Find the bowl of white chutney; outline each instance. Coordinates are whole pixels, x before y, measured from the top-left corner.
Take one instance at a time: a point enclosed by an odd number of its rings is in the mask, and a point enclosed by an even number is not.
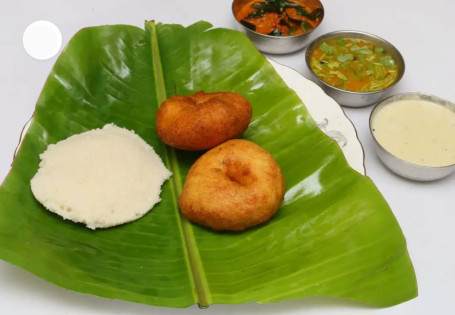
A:
[[[392,96],[384,100],[375,106],[370,115],[370,130],[374,140],[375,149],[381,162],[396,174],[412,180],[423,181],[430,181],[440,179],[449,175],[455,170],[455,104],[435,96],[419,93],[405,93]]]

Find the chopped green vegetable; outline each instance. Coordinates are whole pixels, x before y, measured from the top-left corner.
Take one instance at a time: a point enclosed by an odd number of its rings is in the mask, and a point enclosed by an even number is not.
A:
[[[374,75],[376,79],[381,80],[385,78],[387,74],[387,70],[385,68],[383,64],[379,63],[375,63],[373,64],[374,68]]]
[[[313,60],[318,60],[318,66],[315,66],[316,62],[310,64],[315,74],[329,84],[342,89],[353,91],[361,91],[366,92],[380,90],[394,83],[397,77],[397,68],[394,60],[391,55],[387,54],[382,47],[377,47],[371,42],[360,39],[340,37],[323,41],[318,48],[313,53]]]
[[[331,69],[338,68],[340,66],[340,62],[336,61],[334,61],[327,63],[327,66]]]
[[[340,62],[344,62],[349,61],[354,59],[354,58],[353,54],[340,54],[337,56],[337,60]]]
[[[395,65],[395,63],[391,56],[383,56],[383,57],[376,59],[380,62],[385,66],[388,67],[394,67]]]
[[[351,53],[352,52],[356,52],[362,49],[362,48],[356,45],[352,45],[350,48]]]
[[[343,80],[348,80],[348,78],[343,74],[339,71],[338,70],[336,74],[337,76],[337,77]]]
[[[328,54],[333,54],[333,53],[335,49],[335,48],[329,45],[324,41],[319,47],[320,50]]]
[[[365,54],[360,54],[356,55],[356,57],[361,63],[365,62]]]
[[[358,51],[359,53],[364,54],[369,54],[367,55],[373,54],[373,51],[369,49],[362,49]]]

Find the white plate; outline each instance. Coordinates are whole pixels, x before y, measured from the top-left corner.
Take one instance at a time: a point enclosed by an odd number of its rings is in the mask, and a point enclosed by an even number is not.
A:
[[[302,76],[300,73],[289,67],[280,64],[270,59],[268,60],[282,78],[289,88],[293,89],[305,105],[310,114],[317,124],[320,129],[328,136],[337,142],[342,150],[349,165],[360,174],[365,175],[364,156],[364,152],[356,131],[352,123],[346,116],[338,103],[326,94],[318,85]]]

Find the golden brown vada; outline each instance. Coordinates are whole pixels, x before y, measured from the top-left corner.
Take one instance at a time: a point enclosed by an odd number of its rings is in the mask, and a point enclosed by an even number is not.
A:
[[[200,157],[192,166],[187,175],[182,192],[179,198],[179,206],[184,216],[193,222],[217,230],[225,230],[240,231],[267,221],[275,214],[282,204],[285,190],[283,175],[279,166],[270,153],[258,145],[250,141],[241,139],[232,139],[210,150]]]
[[[209,149],[228,140],[239,136],[246,130],[250,122],[252,114],[252,109],[248,100],[238,93],[230,92],[222,92],[206,93],[201,91],[192,95],[186,96],[176,95],[169,98],[163,102],[157,112],[156,121],[156,131],[161,140],[168,145],[179,149],[196,151]]]

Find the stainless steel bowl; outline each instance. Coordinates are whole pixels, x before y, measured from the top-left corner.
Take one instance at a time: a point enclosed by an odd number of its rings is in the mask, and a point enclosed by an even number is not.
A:
[[[376,153],[383,164],[387,166],[390,170],[399,175],[406,178],[418,181],[431,181],[443,178],[455,171],[455,164],[446,166],[436,167],[425,166],[412,163],[404,160],[392,154],[378,142],[373,131],[372,122],[374,119],[376,114],[382,110],[385,107],[398,101],[405,100],[425,100],[441,106],[444,106],[454,112],[455,112],[455,104],[435,96],[418,93],[404,93],[392,96],[388,98],[376,105],[371,113],[369,123],[370,127],[370,131],[374,140],[374,145]]]
[[[340,105],[348,107],[362,107],[371,105],[376,103],[383,99],[390,94],[393,87],[400,81],[404,74],[405,70],[405,62],[400,52],[389,42],[377,36],[367,33],[359,31],[337,31],[325,34],[317,38],[308,46],[305,57],[306,63],[313,79],[326,93],[337,101]],[[383,48],[392,56],[396,63],[399,71],[396,81],[390,86],[382,90],[371,92],[353,92],[337,88],[328,84],[318,77],[311,68],[310,64],[312,52],[321,45],[323,41],[340,37],[346,37],[366,40],[371,42],[377,46]]]
[[[323,13],[323,14],[319,23],[315,28],[303,34],[292,36],[274,36],[262,34],[254,31],[246,27],[236,19],[236,14],[243,6],[252,0],[234,0],[232,4],[232,10],[238,29],[245,33],[251,41],[261,52],[273,54],[286,54],[300,50],[307,46],[314,37],[313,35],[315,30],[321,25],[324,15],[324,9],[319,0],[311,0],[320,3]]]

